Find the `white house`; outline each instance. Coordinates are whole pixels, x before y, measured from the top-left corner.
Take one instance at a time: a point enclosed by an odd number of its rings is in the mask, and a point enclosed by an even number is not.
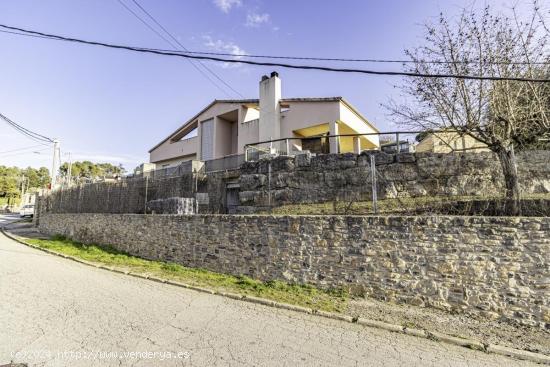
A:
[[[245,153],[245,145],[256,144],[250,150],[264,151],[268,149],[293,154],[303,150],[309,150],[315,153],[357,152],[379,148],[378,129],[342,97],[314,98],[281,98],[281,80],[275,71],[270,76],[263,76],[260,82],[259,99],[215,100],[203,109],[150,150],[150,162],[155,164],[157,168],[173,167],[189,160],[207,161]],[[344,134],[373,134],[371,135],[324,138],[323,136]],[[276,141],[271,143],[255,144],[266,141]]]

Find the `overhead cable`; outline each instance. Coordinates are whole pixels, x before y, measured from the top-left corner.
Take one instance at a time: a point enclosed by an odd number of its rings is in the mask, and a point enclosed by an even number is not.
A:
[[[228,63],[236,63],[260,66],[267,66],[288,68],[292,69],[325,71],[329,72],[354,73],[373,75],[400,76],[428,78],[448,78],[468,80],[516,81],[526,82],[549,83],[550,79],[542,78],[508,77],[492,76],[474,75],[426,73],[420,73],[396,71],[383,71],[362,69],[340,68],[323,66],[290,64],[271,62],[260,62],[241,59],[226,59],[218,57],[208,56],[192,55],[175,52],[168,52],[122,45],[113,44],[67,37],[19,28],[0,24],[0,27],[17,31],[49,37],[69,42],[98,46],[115,49],[132,51],[136,52],[167,56],[187,58],[191,59],[206,60]]]

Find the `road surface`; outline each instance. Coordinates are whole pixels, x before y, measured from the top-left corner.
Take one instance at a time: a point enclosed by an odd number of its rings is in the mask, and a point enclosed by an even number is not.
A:
[[[391,332],[210,295],[94,268],[32,249],[0,235],[0,366],[11,361],[40,366],[325,366],[527,366],[532,364],[503,357]],[[10,219],[4,216],[0,221]]]

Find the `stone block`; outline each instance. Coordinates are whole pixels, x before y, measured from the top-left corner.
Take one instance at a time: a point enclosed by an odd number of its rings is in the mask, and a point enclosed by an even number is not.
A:
[[[311,153],[307,152],[295,155],[295,167],[298,169],[303,169],[310,166],[312,157]]]
[[[256,189],[263,188],[266,184],[267,180],[267,176],[262,174],[247,174],[245,175],[241,175],[239,181],[240,186],[240,190],[245,191],[258,190]]]
[[[400,154],[396,154],[396,162],[399,163],[414,163],[416,160],[415,154],[413,153],[398,153]]]

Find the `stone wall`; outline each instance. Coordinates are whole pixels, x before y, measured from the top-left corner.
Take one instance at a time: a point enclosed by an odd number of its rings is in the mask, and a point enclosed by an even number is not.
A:
[[[350,153],[313,156],[305,154],[294,157],[280,157],[253,162],[246,162],[238,169],[197,174],[181,173],[175,176],[162,176],[149,179],[139,178],[129,179],[114,183],[97,183],[54,192],[40,199],[39,206],[43,212],[62,213],[143,213],[148,201],[177,197],[197,198],[197,192],[204,201],[200,202],[199,212],[213,214],[226,213],[228,209],[227,194],[229,185],[238,190],[238,212],[243,214],[264,211],[268,208],[289,204],[316,203],[335,201],[372,200],[372,181],[371,154],[374,158],[377,178],[377,192],[379,199],[429,196],[452,197],[472,197],[482,200],[504,194],[500,164],[493,153],[460,153],[452,154],[418,153],[389,154],[377,152],[365,152],[360,155]],[[518,170],[523,194],[550,194],[550,150],[522,152],[518,154]]]
[[[485,317],[498,318],[541,327],[550,327],[550,218],[524,217],[463,217],[441,216],[437,217],[311,216],[257,216],[199,215],[189,216],[117,214],[43,214],[38,225],[47,234],[61,234],[82,242],[106,244],[140,257],[169,261],[192,267],[200,267],[219,272],[237,275],[245,274],[261,280],[277,279],[326,287],[345,287],[379,299],[433,307]]]
[[[495,154],[490,152],[445,154],[441,153],[391,154],[365,151],[361,155],[351,154],[331,154],[315,156],[301,155],[294,157],[283,157],[255,162],[246,162],[241,168],[240,187],[241,213],[248,213],[263,209],[268,205],[275,206],[302,203],[315,203],[336,200],[370,200],[372,196],[371,181],[371,155],[374,155],[377,179],[377,194],[380,199],[400,197],[443,196],[473,196],[483,198],[503,195],[503,181],[500,164]],[[550,193],[550,150],[521,152],[517,155],[520,183],[523,194]]]

